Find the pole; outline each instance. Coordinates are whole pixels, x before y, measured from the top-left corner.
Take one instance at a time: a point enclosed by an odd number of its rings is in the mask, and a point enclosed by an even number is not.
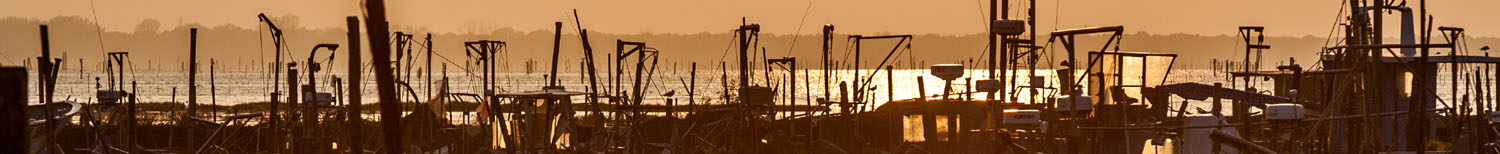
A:
[[[41,25],[39,26],[41,41],[41,52],[42,56],[38,58],[37,64],[39,87],[39,103],[44,104],[51,102],[51,98],[49,94],[51,93],[51,87],[49,87],[49,81],[52,69],[51,63],[50,42],[48,26],[46,25]]]
[[[363,120],[360,114],[362,110],[361,107],[361,80],[362,75],[361,66],[361,44],[359,30],[359,19],[355,15],[346,17],[348,49],[348,82],[348,104],[349,109],[346,113],[350,119],[350,128],[353,134],[363,134],[362,124]],[[355,153],[363,153],[363,147],[364,135],[350,135],[352,143],[348,143],[351,151]]]
[[[432,47],[433,45],[431,39],[432,35],[429,32],[425,37],[425,43],[424,47],[426,48],[426,65],[424,68],[426,72],[425,74],[427,82],[426,87],[428,98],[433,98],[433,93],[432,67],[432,56],[433,52]],[[350,40],[358,40],[356,38]]]
[[[138,135],[136,126],[138,122],[137,115],[137,110],[136,106],[137,100],[137,84],[134,80],[131,83],[131,91],[129,95],[129,100],[126,106],[126,113],[127,117],[125,131],[126,129],[125,145],[127,146],[125,151],[128,153],[135,153],[136,149],[138,149],[134,146],[140,143],[136,142]]]
[[[295,111],[290,109],[296,109],[297,103],[307,103],[306,101],[302,101],[302,99],[299,99],[302,93],[299,88],[299,84],[297,79],[298,75],[298,69],[295,68],[296,65],[288,64],[286,68],[287,72],[286,84],[288,85],[287,102],[290,104],[288,112],[289,112],[288,119],[293,120],[293,122],[297,121],[297,114],[289,114]]]
[[[1410,120],[1410,127],[1407,131],[1408,138],[1406,151],[1416,151],[1420,154],[1426,153],[1424,147],[1427,136],[1427,131],[1426,106],[1431,100],[1426,92],[1413,92],[1421,95],[1415,95],[1409,105],[1408,112]],[[1420,74],[1416,76],[1422,80],[1415,80],[1417,85],[1421,90],[1416,91],[1432,90],[1427,83],[1435,81],[1427,76],[1436,76],[1432,69],[1428,69],[1432,64],[1428,62],[1430,54],[1430,48],[1420,48],[1420,55],[1417,62]],[[1422,31],[1421,44],[1430,44],[1430,35],[1428,23],[1429,17],[1427,15],[1426,4],[1426,0],[1419,0],[1421,10],[1420,14],[1421,18],[1419,24]]]
[[[722,92],[723,94],[721,95],[726,104],[732,100],[730,96],[730,89],[727,82],[728,78],[727,77],[727,62],[721,61],[721,87],[723,88]]]
[[[1007,51],[1002,56],[999,47],[997,35],[994,32],[993,25],[989,25],[992,27],[987,27],[990,31],[986,34],[988,38],[988,47],[990,64],[989,69],[989,74],[991,78],[1000,81],[1007,81],[1008,75],[1004,72],[997,72],[996,68],[1005,69],[1009,64],[1009,55]],[[997,0],[990,0],[990,21],[986,22],[992,24],[997,20],[1004,18],[1008,18],[1009,14],[1009,5],[1003,5],[1004,8],[998,8],[1004,4],[1009,4],[1009,0],[1005,0],[997,3]],[[998,108],[1003,109],[1006,98],[995,99],[1000,95],[993,93],[988,93],[986,98],[990,98],[986,102],[992,108]],[[994,112],[995,110],[988,111],[989,121],[996,123],[1003,123],[1003,112]],[[1000,82],[1002,88],[996,92],[1003,94],[1008,92],[1008,85],[1003,85],[1010,82]],[[943,97],[946,101],[949,88],[949,81],[944,80],[944,95]],[[1006,145],[1008,140],[1001,140],[1000,145]],[[1006,60],[1000,60],[1000,57],[1007,57]],[[1071,61],[1071,51],[1070,56],[1067,61]],[[1000,103],[994,103],[997,99]]]
[[[559,58],[560,50],[560,43],[561,34],[562,22],[554,22],[555,27],[554,40],[551,65],[550,74],[549,76],[547,88],[543,88],[545,89],[559,86],[557,84],[558,77],[557,70]]]
[[[269,131],[273,134],[279,134],[280,130],[280,122],[281,118],[279,110],[280,98],[282,94],[279,87],[281,69],[279,67],[282,63],[282,33],[280,29],[275,26],[273,22],[263,14],[257,15],[264,21],[271,31],[273,45],[275,46],[274,63],[270,64],[269,67],[273,73],[272,76],[272,91],[270,101],[270,113],[268,125],[273,129]],[[274,145],[283,144],[281,135],[271,135],[268,140],[269,144]],[[281,152],[282,148],[278,146],[272,150],[275,152]],[[121,71],[119,72],[123,72],[123,64],[121,64]],[[123,73],[121,77],[123,80]]]
[[[922,76],[917,76],[917,87],[919,94],[917,98],[918,101],[922,101],[925,102],[927,96],[926,93],[925,86],[925,82]]]
[[[198,68],[197,65],[197,38],[198,29],[192,27],[189,32],[190,32],[189,64],[188,95],[187,117],[196,117],[197,113],[197,86],[196,77]],[[189,140],[197,141],[190,136],[194,133],[189,133]]]
[[[581,27],[576,10],[574,10],[575,24],[578,29],[581,44],[584,52],[585,60],[588,76],[589,83],[588,98],[589,98],[587,102],[592,106],[593,113],[597,116],[597,114],[601,113],[601,108],[598,101],[598,94],[600,90],[598,87],[596,71],[593,51],[587,35],[587,30]],[[604,126],[602,120],[599,120],[598,126]],[[609,60],[613,58],[605,58]]]
[[[862,73],[861,69],[861,43],[862,39],[855,38],[854,41],[854,66],[853,71],[854,71],[852,87],[853,87],[853,101],[858,102],[863,102],[863,89],[862,82],[861,77]]]
[[[216,60],[210,58],[210,92],[211,110],[212,110],[211,114],[213,121],[218,121],[219,114],[216,100],[216,83],[215,76]]]
[[[318,141],[314,141],[312,132],[314,131],[313,128],[317,126],[318,122],[317,115],[318,114],[316,106],[319,100],[316,94],[318,92],[316,87],[317,83],[315,77],[320,68],[319,64],[314,59],[314,55],[310,54],[305,64],[307,81],[303,92],[298,93],[298,95],[307,95],[302,100],[302,127],[301,125],[302,132],[299,133],[302,137],[298,143],[302,143],[298,146],[298,152],[307,153],[314,153],[314,147]],[[315,47],[310,53],[315,53],[319,47]]]
[[[823,94],[824,94],[822,98],[827,99],[831,99],[831,69],[830,52],[832,43],[834,26],[832,25],[825,25],[823,31],[822,63],[823,83]]]
[[[997,76],[996,68],[998,56],[997,55],[998,46],[997,45],[997,35],[996,35],[992,24],[987,27],[988,32],[986,35],[988,39],[987,45],[988,53],[988,74],[992,80]],[[985,23],[992,23],[997,20],[999,20],[996,14],[999,12],[1005,12],[1008,16],[1008,11],[1009,5],[1006,6],[1005,10],[998,10],[997,7],[999,4],[994,0],[990,0],[990,7],[989,22]],[[987,97],[993,100],[996,95],[994,93],[990,93]],[[1009,0],[1005,0],[1005,2],[1007,5]],[[1005,65],[1004,63],[999,65]],[[1004,92],[1004,90],[999,92]]]
[[[393,71],[390,67],[390,49],[388,41],[389,26],[385,17],[385,7],[384,0],[371,0],[364,3],[364,7],[367,14],[366,20],[368,36],[371,43],[372,59],[374,64],[378,95],[381,108],[381,120],[385,136],[385,150],[394,153],[404,152],[403,144],[401,135],[400,117],[401,107],[396,93],[394,76],[392,75]]]
[[[48,27],[47,25],[40,25],[39,28],[41,40],[42,56],[38,58],[38,84],[39,99],[43,105],[53,102],[52,97],[54,92],[56,76],[55,67],[51,57],[50,46],[50,39]],[[57,121],[50,117],[54,117],[54,112],[46,112],[45,115],[50,118],[46,118],[46,133],[51,134],[57,125]],[[49,139],[40,144],[48,145],[52,145],[52,140]],[[24,88],[15,88],[18,89],[26,89]],[[25,99],[24,95],[21,99]]]
[[[687,90],[688,96],[689,96],[688,100],[689,104],[688,110],[689,114],[692,114],[696,105],[695,93],[696,85],[696,78],[697,72],[696,74],[697,63],[692,61],[690,71],[690,76],[689,87]]]
[[[738,76],[739,80],[739,87],[744,88],[749,87],[749,64],[748,60],[749,44],[749,34],[748,25],[745,25],[742,20],[742,24],[740,28],[737,32],[739,44],[739,72]]]

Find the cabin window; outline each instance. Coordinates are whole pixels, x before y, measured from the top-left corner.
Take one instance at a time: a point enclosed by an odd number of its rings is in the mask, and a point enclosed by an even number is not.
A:
[[[1411,97],[1411,93],[1413,85],[1412,82],[1414,75],[1412,72],[1403,72],[1404,75],[1402,79],[1402,84],[1398,86],[1402,86],[1402,95],[1405,97]]]
[[[903,141],[908,142],[924,142],[925,140],[923,119],[922,115],[905,115],[902,119],[902,130]]]
[[[950,136],[953,134],[950,131],[951,127],[950,126],[950,120],[948,115],[934,115],[935,123],[935,133],[933,138],[937,141],[948,141]]]

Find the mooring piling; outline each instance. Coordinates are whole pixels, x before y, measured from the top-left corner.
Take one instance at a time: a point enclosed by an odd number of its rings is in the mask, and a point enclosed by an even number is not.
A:
[[[347,105],[349,109],[345,111],[348,116],[351,134],[363,134],[362,101],[361,103],[362,95],[361,83],[362,73],[361,69],[362,61],[361,54],[362,54],[359,27],[360,26],[358,17],[354,16],[346,16],[346,22],[347,40],[349,45],[347,70],[348,78],[346,83],[348,84]],[[349,144],[350,151],[357,153],[363,153],[363,147],[364,135],[350,135],[350,140]]]

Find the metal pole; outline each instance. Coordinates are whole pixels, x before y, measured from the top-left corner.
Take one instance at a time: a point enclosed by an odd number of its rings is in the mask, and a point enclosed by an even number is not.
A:
[[[749,34],[748,25],[745,25],[742,20],[742,25],[737,31],[739,46],[739,77],[739,87],[744,88],[749,87],[749,64],[748,58],[749,46]]]
[[[257,15],[264,21],[271,31],[272,38],[275,51],[274,63],[270,64],[269,68],[273,72],[272,77],[272,90],[270,104],[270,113],[268,125],[271,129],[270,132],[273,134],[279,134],[281,116],[280,118],[279,106],[282,93],[280,91],[280,74],[282,69],[278,68],[282,63],[282,33],[280,29],[274,25],[274,24],[268,17],[263,14]],[[271,145],[276,145],[283,144],[282,139],[280,135],[271,135],[269,141]],[[279,146],[275,146],[278,148],[273,148],[273,151],[280,152],[282,148]],[[123,80],[123,63],[121,69],[122,75],[121,79]]]
[[[989,75],[998,81],[1007,81],[1009,77],[1007,73],[1010,62],[1008,61],[1010,56],[1008,51],[1000,51],[998,42],[999,40],[994,32],[993,25],[990,25],[988,35],[988,49],[991,63],[989,67],[990,71]],[[994,0],[990,0],[990,21],[986,22],[992,24],[997,20],[1009,17],[1009,0],[1004,0],[998,3]],[[996,108],[1003,109],[1005,106],[1006,98],[995,99],[1001,95],[1008,94],[1009,85],[1005,85],[1011,82],[999,82],[1002,84],[1000,89],[996,92],[1000,94],[992,93],[987,94],[988,99],[987,102],[991,108]],[[988,115],[990,120],[994,123],[1003,123],[1003,112],[995,112],[995,110],[990,110]],[[944,80],[944,99],[947,100],[949,82]],[[1001,69],[1007,69],[1000,72],[995,72],[997,67]],[[1066,61],[1072,61],[1070,51],[1070,58]],[[998,143],[1004,145],[1009,143]],[[999,140],[1002,142],[1009,140]],[[1000,103],[995,103],[996,100]],[[1007,57],[1002,59],[1001,57]]]

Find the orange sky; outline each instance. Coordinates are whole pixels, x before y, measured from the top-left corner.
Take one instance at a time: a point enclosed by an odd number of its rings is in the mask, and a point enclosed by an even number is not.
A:
[[[969,34],[982,32],[988,1],[978,0],[786,0],[762,1],[696,0],[558,0],[544,1],[522,0],[388,0],[390,18],[394,24],[427,28],[439,32],[465,32],[486,31],[498,28],[513,28],[524,31],[550,30],[552,21],[568,21],[570,9],[579,9],[585,26],[595,31],[618,33],[679,33],[726,32],[739,23],[739,16],[749,17],[751,22],[762,24],[766,33],[787,34],[815,34],[822,24],[835,24],[842,33],[914,33]],[[1154,33],[1181,33],[1215,35],[1232,35],[1239,25],[1260,25],[1268,27],[1266,34],[1276,36],[1327,36],[1343,1],[1332,0],[1044,0],[1038,2],[1039,30],[1048,32],[1056,26],[1062,29],[1089,26],[1124,25],[1129,32],[1142,31]],[[154,0],[102,1],[63,0],[59,1],[33,0],[4,0],[0,5],[0,14],[15,17],[46,18],[58,16],[80,16],[91,19],[97,14],[98,21],[109,31],[131,31],[144,19],[155,19],[168,27],[183,23],[200,23],[210,25],[228,24],[245,27],[257,26],[256,14],[262,12],[275,16],[296,15],[300,20],[299,25],[320,28],[342,28],[344,16],[360,14],[358,0]],[[1500,0],[1444,0],[1429,2],[1430,12],[1437,16],[1436,25],[1466,27],[1470,36],[1500,36],[1500,20],[1496,20],[1500,13],[1481,6],[1500,6]],[[1415,7],[1417,1],[1411,1],[1409,5]]]

